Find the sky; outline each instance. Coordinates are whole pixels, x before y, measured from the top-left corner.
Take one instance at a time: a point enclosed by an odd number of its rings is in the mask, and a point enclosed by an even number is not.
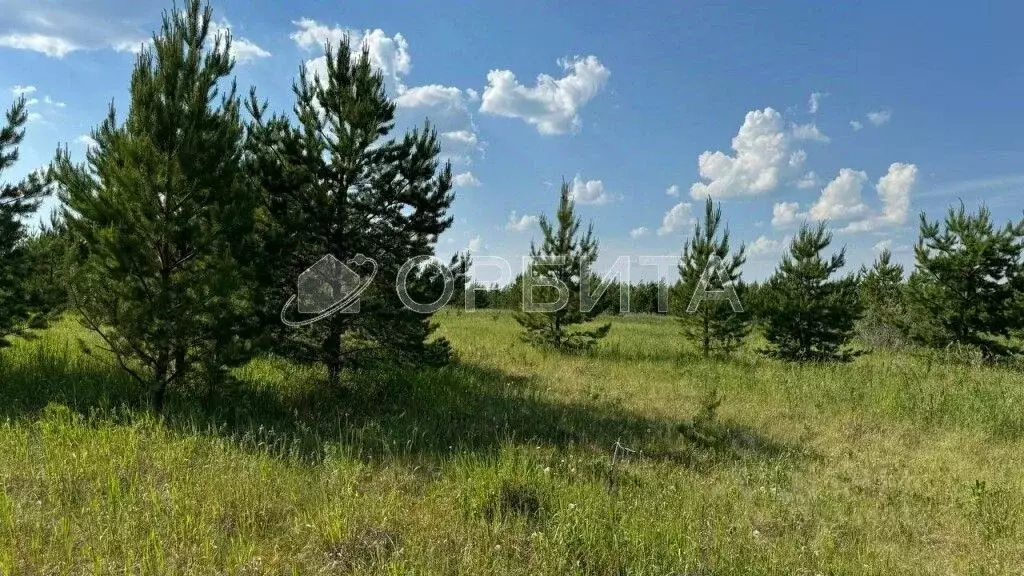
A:
[[[955,7],[929,2],[779,2],[761,7],[739,2],[525,2],[521,3],[219,0],[213,3],[215,25],[231,33],[239,87],[253,86],[275,111],[292,109],[291,85],[301,67],[322,68],[323,42],[345,38],[368,49],[397,104],[399,131],[432,120],[456,175],[455,225],[438,240],[439,256],[459,250],[509,259],[515,272],[538,234],[537,217],[555,212],[560,182],[570,183],[580,216],[593,225],[601,246],[600,268],[630,257],[632,279],[676,278],[675,266],[638,266],[640,256],[677,258],[708,195],[720,202],[734,245],[746,244],[745,280],[770,276],[799,223],[826,221],[834,234],[833,248],[847,247],[848,271],[870,263],[881,248],[890,247],[898,261],[911,268],[920,214],[936,219],[959,200],[972,210],[985,203],[1000,223],[1024,216],[1024,99],[1024,61],[1020,57],[1019,31],[1024,5],[1008,2]],[[0,0],[0,106],[7,108],[19,94],[29,99],[31,117],[20,163],[4,177],[13,179],[49,163],[58,145],[66,143],[74,157],[83,158],[91,134],[112,101],[123,118],[133,60],[172,3],[153,0]]]

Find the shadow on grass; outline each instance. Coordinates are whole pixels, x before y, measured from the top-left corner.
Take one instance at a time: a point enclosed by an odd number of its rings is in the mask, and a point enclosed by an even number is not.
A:
[[[533,377],[512,375],[488,367],[466,363],[426,369],[376,368],[351,375],[343,386],[330,390],[324,385],[322,371],[295,366],[282,360],[262,359],[239,371],[236,386],[219,392],[214,401],[204,400],[201,393],[179,390],[171,399],[163,422],[179,434],[204,434],[228,437],[241,448],[314,462],[339,449],[354,457],[366,459],[435,460],[457,452],[494,453],[505,443],[557,447],[577,446],[597,454],[610,454],[616,442],[643,450],[643,457],[698,467],[744,458],[777,458],[803,455],[796,447],[779,444],[751,430],[716,423],[695,433],[683,414],[678,422],[648,418],[615,404],[562,402],[545,394]],[[73,411],[104,420],[130,421],[147,416],[144,391],[114,367],[78,354],[74,346],[46,347],[27,346],[0,354],[0,417],[36,419],[49,403],[64,404]]]

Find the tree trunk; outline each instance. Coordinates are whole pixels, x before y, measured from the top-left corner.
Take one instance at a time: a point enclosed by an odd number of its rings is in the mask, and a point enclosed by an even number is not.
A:
[[[158,360],[154,370],[154,376],[151,385],[151,405],[154,412],[161,415],[164,407],[167,385],[168,368],[166,359],[162,358]]]

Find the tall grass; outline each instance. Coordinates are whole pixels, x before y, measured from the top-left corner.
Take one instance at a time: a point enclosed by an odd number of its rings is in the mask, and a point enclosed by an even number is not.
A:
[[[340,574],[1016,574],[1024,557],[1024,377],[1011,369],[952,362],[913,352],[872,353],[846,365],[796,366],[762,358],[750,349],[729,360],[702,360],[681,342],[674,322],[655,318],[615,319],[610,337],[590,356],[568,357],[534,350],[518,342],[515,324],[505,314],[443,314],[440,333],[453,341],[460,361],[446,368],[414,371],[385,367],[349,376],[341,389],[325,390],[322,370],[265,357],[238,371],[240,386],[207,403],[201,391],[179,390],[162,419],[147,413],[142,391],[99,354],[82,355],[79,339],[90,339],[70,321],[0,354],[0,574]],[[713,392],[723,403],[709,411]]]

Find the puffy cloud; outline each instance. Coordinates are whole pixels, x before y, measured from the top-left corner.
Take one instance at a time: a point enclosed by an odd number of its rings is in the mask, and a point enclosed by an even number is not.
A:
[[[487,85],[483,93],[480,111],[492,115],[521,119],[537,128],[540,133],[547,135],[560,134],[579,129],[581,125],[580,111],[607,83],[611,72],[593,55],[580,58],[558,60],[566,75],[558,79],[546,74],[539,75],[535,86],[531,87],[520,84],[514,73],[508,70],[491,70],[487,76]]]
[[[454,176],[453,181],[454,186],[460,188],[473,187],[477,187],[481,185],[481,182],[472,173],[467,171],[468,172],[461,173]]]
[[[400,89],[395,101],[397,106],[405,108],[431,107],[440,106],[450,108],[465,108],[466,97],[464,92],[458,88],[433,84],[404,89]]]
[[[81,50],[80,46],[65,38],[38,33],[12,33],[0,36],[0,47],[4,47],[38,52],[50,57],[59,59],[76,50]]]
[[[858,131],[862,129],[863,128],[863,124],[859,121],[855,120],[851,120],[849,123],[851,127],[854,131]]]
[[[816,220],[841,219],[847,219],[861,215],[868,209],[861,199],[862,190],[868,178],[865,172],[842,167],[837,177],[825,186],[818,201],[810,208],[809,215]]]
[[[830,138],[821,132],[814,122],[809,124],[799,125],[795,125],[792,130],[792,137],[796,140],[808,140],[826,143],[830,143]]]
[[[333,26],[327,26],[309,18],[304,18],[292,22],[298,29],[289,36],[301,48],[308,51],[322,51],[327,43],[337,46],[347,38],[352,49],[352,59],[359,58],[361,49],[367,50],[371,64],[382,73],[391,84],[393,89],[399,91],[403,88],[401,78],[411,71],[411,57],[408,50],[408,43],[400,33],[390,36],[380,29],[362,31]],[[326,56],[322,55],[305,63],[309,72],[323,77],[326,73]]]
[[[657,231],[658,235],[666,235],[674,232],[678,230],[683,226],[694,222],[692,215],[692,206],[690,203],[680,202],[667,211],[663,218],[662,226]]]
[[[872,125],[876,126],[880,126],[887,123],[891,119],[892,111],[887,109],[867,113],[865,116]]]
[[[477,136],[474,132],[467,130],[458,130],[456,131],[445,132],[441,135],[443,139],[453,142],[469,145],[477,145]]]
[[[773,209],[772,225],[776,227],[786,227],[791,226],[797,222],[799,205],[797,202],[782,202],[774,204]]]
[[[44,97],[44,102],[45,104],[59,108],[63,108],[67,105],[63,102],[56,101],[52,99],[48,95]]]
[[[573,200],[581,204],[604,204],[610,202],[612,199],[611,195],[606,191],[601,180],[590,180],[584,181],[578,173],[574,178],[571,187],[570,195]]]
[[[814,171],[810,171],[805,174],[796,182],[796,186],[801,189],[805,189],[812,188],[818,186],[818,177]]]
[[[23,96],[28,96],[36,92],[37,88],[34,86],[28,86],[16,85],[11,88],[11,93],[14,98],[17,98]]]
[[[809,113],[814,114],[818,112],[821,100],[829,94],[827,93],[818,92],[814,92],[809,96],[808,107]]]
[[[747,246],[746,253],[752,258],[756,259],[781,254],[792,241],[791,237],[787,236],[780,240],[774,240],[762,235]]]
[[[871,230],[887,226],[894,226],[904,224],[908,216],[912,192],[916,184],[918,171],[916,165],[896,162],[890,165],[886,174],[880,178],[876,186],[879,198],[882,204],[880,212],[862,220],[850,224],[843,230],[851,232],[857,232]]]
[[[506,225],[506,229],[519,232],[523,232],[535,225],[539,222],[539,217],[532,215],[527,215],[517,216],[516,210],[512,212]]]
[[[733,156],[720,151],[713,152],[706,151],[699,156],[698,163],[700,178],[709,182],[696,182],[691,186],[690,193],[692,198],[716,197],[754,196],[774,191],[782,182],[799,173],[807,154],[801,149],[794,150],[792,146],[794,138],[785,128],[781,114],[769,106],[763,110],[756,110],[748,112],[739,131],[732,141]]]
[[[678,197],[679,195],[679,189],[678,185],[674,184],[673,184],[666,190],[666,194],[669,196]]]
[[[646,227],[641,226],[630,231],[631,238],[636,239],[643,236],[647,235],[649,231]]]
[[[75,141],[88,149],[97,146],[98,144],[91,136],[87,135],[80,135]]]

